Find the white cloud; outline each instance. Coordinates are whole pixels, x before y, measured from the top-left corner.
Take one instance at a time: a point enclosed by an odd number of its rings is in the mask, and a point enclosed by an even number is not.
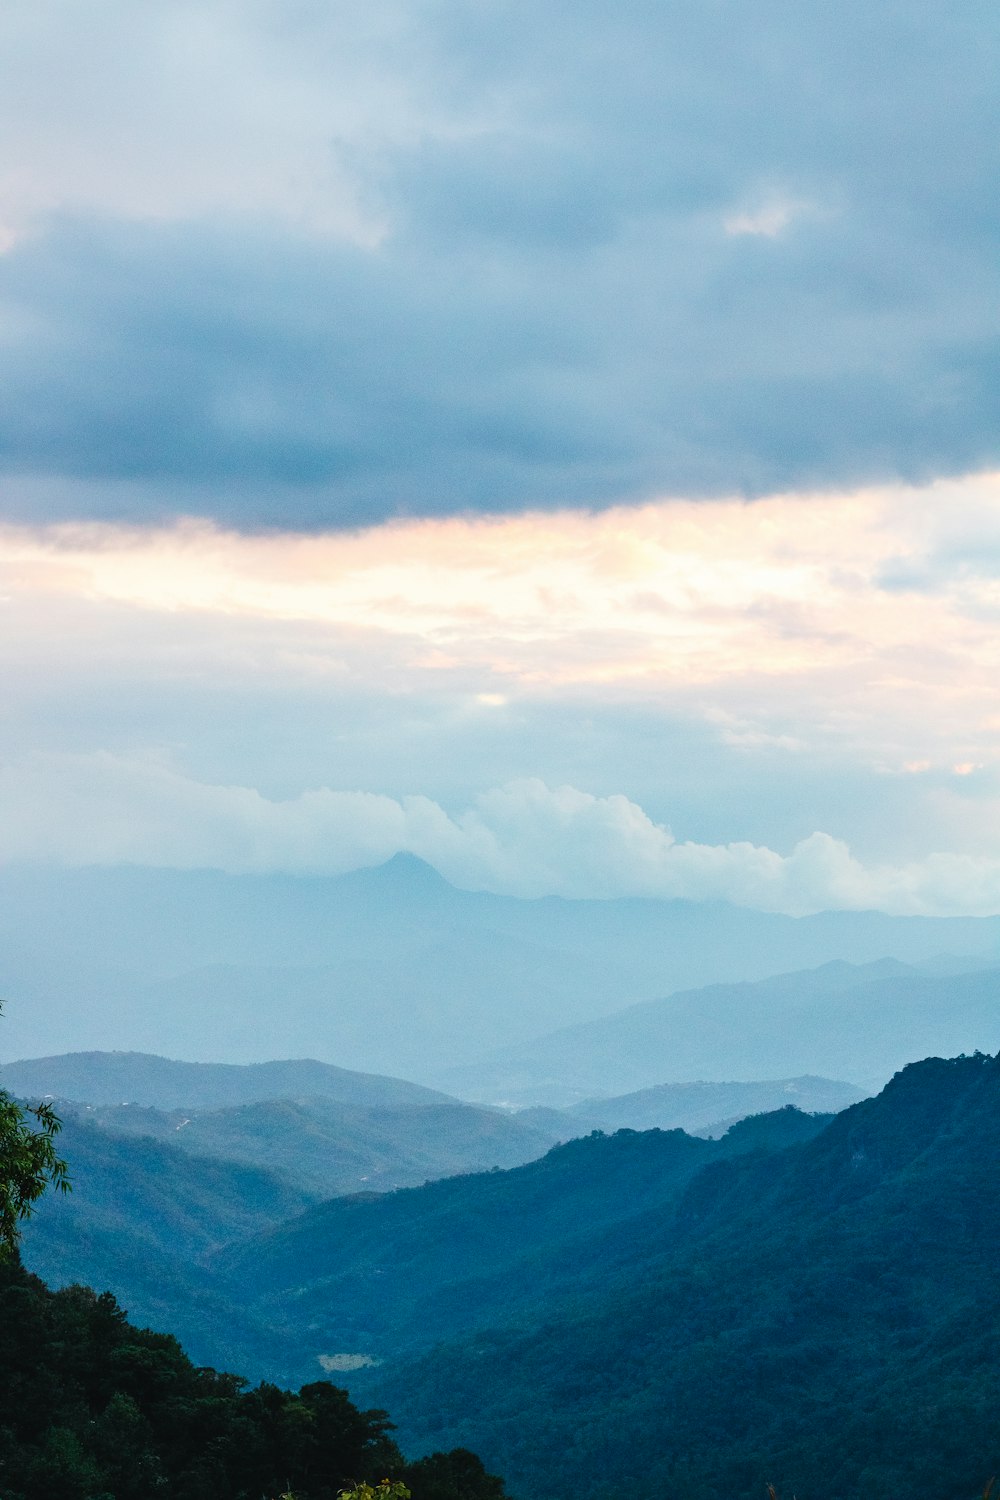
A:
[[[339,6],[336,24],[290,25],[277,8],[181,3],[144,7],[121,0],[97,0],[87,7],[43,0],[27,13],[6,12],[1,21],[0,134],[8,164],[0,179],[0,206],[11,242],[32,231],[38,218],[54,212],[96,212],[158,222],[226,214],[283,221],[296,229],[374,245],[384,231],[379,215],[362,202],[344,143],[413,128],[405,81],[391,64],[398,18],[392,6],[383,7],[379,25],[358,5]]]
[[[231,872],[339,873],[378,863],[404,850],[425,860],[456,885],[525,897],[608,898],[633,896],[716,901],[798,916],[829,909],[871,909],[899,915],[1000,914],[1000,859],[943,853],[901,864],[863,865],[843,842],[817,831],[784,854],[746,841],[715,845],[680,841],[624,795],[596,796],[570,786],[551,788],[537,778],[520,779],[483,793],[455,816],[427,796],[395,797],[320,787],[284,801],[265,798],[255,788],[199,783],[162,763],[103,755],[50,758],[0,771],[0,860],[43,860],[70,865],[134,863],[175,868],[216,868]]]
[[[744,208],[734,212],[724,219],[724,228],[727,235],[772,238],[776,238],[796,220],[810,211],[811,205],[807,202],[780,196],[771,196],[753,208]]]

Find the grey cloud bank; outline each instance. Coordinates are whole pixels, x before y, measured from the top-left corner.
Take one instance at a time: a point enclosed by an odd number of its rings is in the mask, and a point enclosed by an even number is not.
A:
[[[241,525],[352,526],[393,515],[600,503],[654,493],[741,493],[963,471],[997,462],[996,128],[997,12],[985,4],[690,4],[533,7],[508,0],[496,6],[214,6],[176,9],[171,32],[131,7],[97,6],[98,36],[129,16],[99,113],[79,77],[65,100],[49,95],[42,190],[30,215],[10,188],[11,246],[0,259],[2,512],[11,518],[213,516]],[[68,8],[45,3],[8,30],[7,84],[26,66],[43,80],[72,41],[57,30]],[[140,85],[170,67],[191,85],[143,112]],[[9,150],[19,127],[14,88],[0,119]],[[59,141],[72,145],[79,181],[57,171]]]

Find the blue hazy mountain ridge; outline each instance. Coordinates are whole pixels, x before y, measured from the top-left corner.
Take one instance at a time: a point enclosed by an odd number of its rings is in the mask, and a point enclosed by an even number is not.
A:
[[[444,1064],[470,1064],[487,1053],[677,991],[774,975],[839,959],[862,964],[889,955],[914,964],[951,952],[957,964],[999,960],[1000,919],[891,917],[869,912],[834,912],[797,919],[720,904],[627,900],[527,900],[455,889],[419,860],[399,855],[384,866],[334,878],[103,868],[69,870],[12,865],[0,870],[0,986],[8,1001],[3,1041],[7,1058],[57,1050],[129,1049],[183,1057],[256,1061],[275,1056],[317,1056],[362,1071],[396,1074],[439,1086]],[[757,1073],[830,1071],[829,1067],[780,1068],[775,1061]],[[668,1074],[609,1086],[613,1093],[672,1077]]]
[[[974,1056],[911,1064],[876,1097],[849,1108],[811,1138],[771,1154],[750,1153],[706,1165],[660,1208],[608,1229],[599,1257],[576,1253],[574,1285],[547,1283],[538,1263],[533,1268],[544,1296],[534,1311],[522,1300],[505,1313],[474,1288],[461,1289],[467,1332],[357,1374],[354,1398],[390,1404],[404,1441],[420,1446],[473,1444],[488,1463],[504,1467],[515,1494],[591,1500],[627,1493],[721,1495],[753,1500],[773,1481],[784,1492],[851,1500],[879,1494],[930,1493],[952,1500],[975,1493],[998,1468],[996,1333],[1000,1304],[996,1235],[991,1213],[1000,1147],[1000,1061]],[[390,1256],[373,1256],[389,1289],[405,1258],[390,1236]],[[619,1137],[577,1143],[582,1158],[619,1149]],[[277,1230],[281,1266],[290,1272],[288,1230]],[[325,1271],[327,1288],[339,1254],[331,1246]],[[323,1207],[298,1222],[319,1227]],[[625,1147],[642,1149],[647,1137],[634,1136]]]
[[[631,1092],[664,1083],[723,1078],[749,1082],[778,1072],[790,1076],[813,1074],[850,1081],[868,1093],[906,1064],[926,1056],[1000,1048],[1000,969],[956,973],[927,972],[894,959],[861,966],[835,961],[814,970],[792,973],[754,982],[711,986],[643,1003],[488,1056],[475,1065],[441,1070],[436,1081],[464,1097],[528,1104],[580,1102],[588,1096]]]
[[[456,1103],[446,1095],[403,1079],[362,1073],[309,1059],[273,1061],[245,1065],[191,1062],[140,1053],[92,1051],[18,1060],[0,1066],[0,1087],[11,1093],[26,1096],[51,1096],[94,1105],[134,1104],[163,1110],[216,1108],[284,1098],[316,1096],[346,1104],[370,1107]]]
[[[560,1117],[577,1123],[581,1129],[684,1130],[691,1133],[729,1125],[749,1115],[769,1113],[790,1105],[807,1114],[835,1114],[864,1098],[866,1093],[853,1085],[813,1075],[797,1078],[751,1082],[697,1082],[664,1084],[611,1098],[591,1098],[558,1113],[544,1108],[521,1110],[516,1118],[543,1128],[551,1128]]]
[[[177,1147],[188,1154],[251,1164],[263,1163],[300,1189],[321,1198],[364,1191],[388,1191],[455,1174],[513,1167],[541,1156],[560,1136],[539,1123],[504,1112],[431,1097],[429,1102],[374,1107],[319,1097],[265,1099],[220,1110],[158,1110],[134,1104],[90,1108],[86,1118],[103,1130],[128,1138],[148,1137]]]

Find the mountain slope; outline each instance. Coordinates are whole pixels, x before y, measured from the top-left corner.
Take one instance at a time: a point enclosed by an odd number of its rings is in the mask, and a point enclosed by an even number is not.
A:
[[[752,983],[716,985],[629,1007],[600,1019],[557,1031],[529,1045],[493,1054],[476,1065],[443,1071],[438,1082],[467,1098],[543,1104],[637,1090],[661,1084],[720,1077],[748,1081],[767,1077],[817,1074],[877,1087],[903,1065],[930,1054],[950,1055],[974,1047],[992,1051],[1000,1047],[1000,970],[930,976],[912,967],[890,960],[859,967],[839,962]]]
[[[699,1140],[678,1131],[624,1132],[572,1141],[515,1170],[447,1179],[413,1190],[329,1201],[241,1246],[232,1246],[215,1257],[212,1264],[263,1321],[284,1333],[274,1347],[281,1379],[307,1378],[319,1359],[345,1353],[387,1366],[449,1334],[475,1327],[478,1320],[520,1320],[530,1326],[545,1322],[551,1298],[578,1296],[586,1283],[600,1283],[620,1256],[622,1243],[632,1245],[650,1215],[658,1216],[707,1163],[745,1152],[771,1152],[821,1131],[827,1120],[788,1109],[740,1123],[722,1142]]]
[[[127,1140],[110,1135],[84,1120],[67,1115],[58,1148],[70,1164],[71,1194],[45,1196],[23,1230],[24,1263],[56,1287],[76,1282],[112,1291],[140,1323],[173,1327],[197,1361],[241,1369],[248,1356],[263,1360],[267,1344],[255,1321],[244,1316],[239,1300],[219,1295],[203,1263],[208,1253],[233,1240],[243,1240],[300,1213],[311,1201],[310,1195],[260,1167],[189,1157],[175,1147],[147,1139]]]
[[[683,1195],[601,1281],[560,1305],[551,1302],[544,1326],[490,1326],[365,1379],[363,1394],[395,1399],[403,1433],[416,1444],[477,1441],[488,1462],[504,1454],[515,1491],[526,1497],[603,1497],[634,1492],[758,1498],[768,1482],[811,1500],[861,1500],[874,1494],[928,1493],[949,1500],[974,1494],[1000,1465],[1000,1390],[995,1335],[1000,1320],[1000,1259],[991,1212],[1000,1148],[1000,1062],[990,1057],[924,1061],[905,1070],[876,1098],[851,1107],[812,1140],[770,1157],[750,1156],[712,1164],[694,1177]]]
[[[96,1105],[118,1105],[124,1102],[165,1110],[218,1108],[275,1099],[316,1096],[363,1107],[398,1106],[452,1102],[444,1095],[405,1080],[356,1072],[309,1059],[243,1065],[179,1061],[143,1053],[95,1051],[21,1060],[0,1066],[0,1088],[23,1097],[51,1096]]]
[[[558,1138],[555,1133],[506,1113],[447,1100],[376,1108],[313,1097],[267,1100],[211,1111],[178,1110],[166,1112],[129,1104],[91,1109],[87,1117],[102,1129],[119,1135],[152,1137],[180,1148],[186,1153],[267,1166],[312,1196],[327,1197],[362,1191],[386,1191],[460,1173],[512,1167],[542,1155]]]

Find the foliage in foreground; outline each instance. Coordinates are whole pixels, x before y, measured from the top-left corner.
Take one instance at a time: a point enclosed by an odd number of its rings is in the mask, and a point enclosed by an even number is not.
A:
[[[24,1107],[0,1089],[0,1261],[10,1256],[19,1241],[21,1224],[30,1214],[34,1205],[49,1184],[66,1193],[70,1186],[66,1164],[57,1153],[54,1142],[62,1124],[50,1105],[43,1103]]]
[[[339,1492],[370,1484],[376,1494],[405,1485],[417,1500],[505,1500],[502,1482],[486,1473],[475,1455],[461,1450],[407,1464],[389,1435],[392,1426],[383,1410],[358,1411],[345,1392],[324,1381],[306,1385],[296,1394],[265,1383],[249,1391],[238,1377],[194,1366],[173,1337],[132,1327],[112,1296],[76,1286],[55,1293],[23,1269],[16,1255],[0,1266],[0,1500],[147,1500],[159,1493],[173,1500],[252,1500],[291,1492],[297,1500],[335,1500]]]

